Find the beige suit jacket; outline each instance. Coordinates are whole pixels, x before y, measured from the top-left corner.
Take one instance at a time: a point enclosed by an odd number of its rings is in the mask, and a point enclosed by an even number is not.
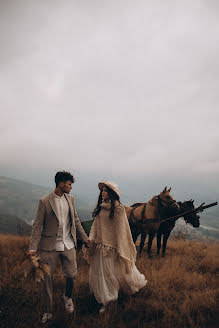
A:
[[[47,251],[52,251],[56,250],[56,240],[58,232],[59,224],[58,215],[55,203],[54,194],[50,193],[51,194],[47,195],[40,199],[30,239],[29,250],[37,250],[38,248]],[[75,208],[74,197],[69,194],[64,194],[68,202],[70,211],[70,218],[71,232],[75,246],[77,248],[77,237],[84,242],[86,242],[88,238],[81,224]]]

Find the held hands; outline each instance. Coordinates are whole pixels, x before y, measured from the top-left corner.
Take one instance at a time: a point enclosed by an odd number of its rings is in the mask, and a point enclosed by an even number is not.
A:
[[[29,251],[27,254],[30,259],[34,256],[36,256],[36,251]]]
[[[88,247],[89,249],[90,241],[88,238],[87,241],[85,242],[85,246],[87,249]]]

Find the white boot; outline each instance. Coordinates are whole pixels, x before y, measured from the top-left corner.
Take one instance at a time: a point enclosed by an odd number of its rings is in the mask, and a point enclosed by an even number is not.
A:
[[[73,298],[68,298],[67,296],[63,295],[65,305],[65,309],[67,313],[73,313],[74,309],[74,305],[72,299]]]
[[[106,310],[106,305],[104,306],[103,304],[99,311],[99,314],[101,314],[105,312]]]
[[[43,324],[47,322],[47,321],[52,319],[52,313],[43,313],[42,320],[41,318],[41,323],[43,323]]]

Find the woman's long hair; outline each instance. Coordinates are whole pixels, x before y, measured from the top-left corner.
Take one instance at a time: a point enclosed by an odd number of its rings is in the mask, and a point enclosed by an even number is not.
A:
[[[115,203],[116,200],[120,201],[119,200],[119,198],[117,194],[112,190],[105,185],[111,204],[110,214],[109,217],[112,218],[114,217]],[[100,212],[101,210],[101,206],[100,206],[103,200],[102,197],[102,190],[101,190],[99,195],[96,207],[93,212],[92,215],[92,217],[96,217]]]

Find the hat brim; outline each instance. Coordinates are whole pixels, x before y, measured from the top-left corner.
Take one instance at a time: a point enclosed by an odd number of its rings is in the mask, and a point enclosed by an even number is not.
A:
[[[101,192],[104,186],[111,190],[116,196],[116,197],[119,201],[120,197],[120,196],[111,186],[104,182],[100,182],[99,184],[98,182],[98,186]]]

